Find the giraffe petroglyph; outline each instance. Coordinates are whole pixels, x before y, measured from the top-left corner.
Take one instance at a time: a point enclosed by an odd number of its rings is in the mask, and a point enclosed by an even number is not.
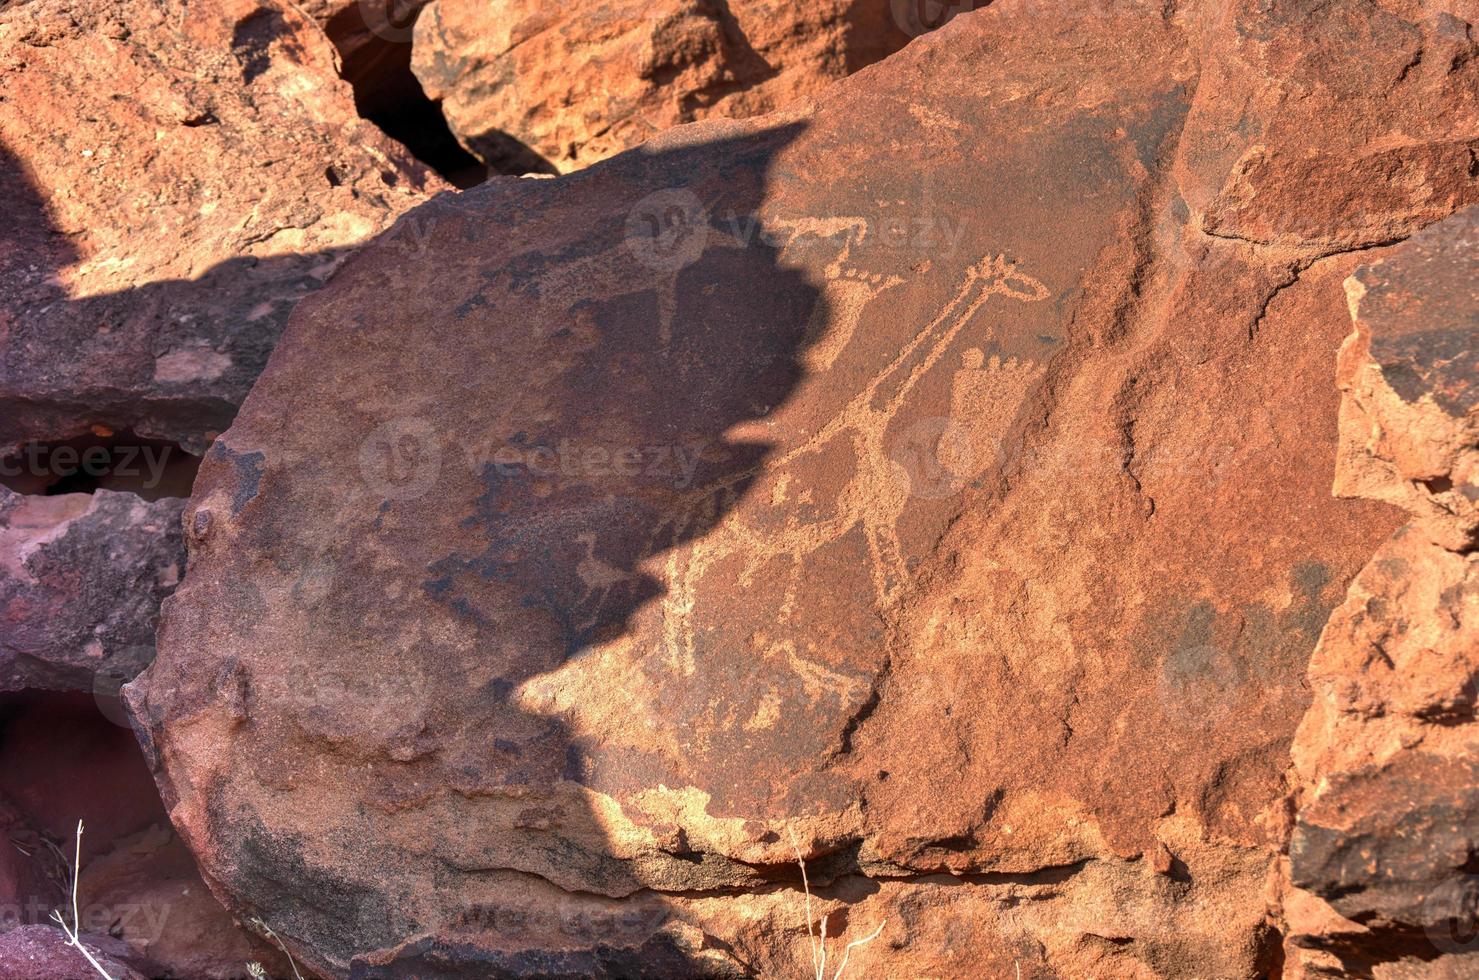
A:
[[[796,599],[806,557],[859,528],[868,547],[874,596],[880,607],[893,602],[908,576],[897,527],[910,498],[910,477],[888,454],[884,440],[890,424],[921,380],[943,359],[962,330],[993,295],[1030,303],[1048,298],[1048,288],[1000,256],[987,257],[968,267],[955,295],[835,415],[808,437],[765,462],[686,493],[652,532],[648,554],[666,550],[666,594],[661,607],[664,652],[670,668],[685,676],[695,671],[693,614],[698,585],[715,563],[734,555],[742,556],[741,586],[770,560],[784,561],[786,581],[775,636],[764,638],[764,656],[786,662],[812,697],[827,693],[852,699],[861,682],[801,656],[785,625],[794,619]],[[869,220],[855,215],[823,218],[768,218],[763,231],[782,264],[799,260],[798,250],[817,241],[840,240],[840,249],[822,271],[825,301],[818,303],[803,364],[809,374],[825,374],[852,340],[868,305],[881,294],[906,282],[901,276],[871,272],[851,264],[852,252],[866,242]],[[977,347],[964,353],[952,387],[951,412],[986,424],[983,440],[997,437],[1041,368],[1033,362],[985,358]],[[587,554],[579,572],[585,591],[573,605],[597,620],[610,592],[640,574],[610,567],[596,558],[596,531],[581,536]],[[660,346],[672,338],[679,264],[655,263]],[[852,471],[840,491],[822,495],[803,485],[826,453],[849,459]],[[605,274],[629,273],[629,267],[609,253],[568,266],[558,279],[588,285]],[[705,245],[746,248],[752,236],[709,226],[704,218]],[[681,546],[695,526],[713,521],[717,514],[728,515],[712,529]],[[736,509],[742,490],[750,494],[745,507]]]
[[[1030,303],[1047,299],[1049,290],[1000,256],[988,257],[969,267],[955,295],[839,412],[803,441],[755,468],[699,490],[677,522],[675,535],[720,499],[733,506],[740,487],[753,477],[748,506],[739,508],[707,534],[668,554],[666,579],[670,590],[663,607],[666,650],[671,667],[686,675],[695,670],[692,617],[698,584],[717,561],[738,554],[745,558],[740,584],[774,558],[787,562],[785,597],[775,616],[781,624],[793,618],[805,557],[859,527],[868,545],[875,598],[881,606],[892,602],[907,579],[905,559],[897,534],[897,523],[908,505],[909,478],[887,454],[884,434],[912,391],[945,354],[962,329],[993,295]],[[851,697],[860,683],[799,656],[794,639],[783,629],[768,641],[764,656],[786,660],[810,693],[829,692]],[[810,488],[797,485],[809,470],[804,462],[838,450],[852,458],[852,474],[840,491],[819,500]],[[1014,378],[1031,377],[1037,368],[1012,361],[1005,370]],[[989,370],[970,353],[965,362],[969,369],[1002,372],[999,358]],[[1027,389],[1020,380],[1006,387]]]

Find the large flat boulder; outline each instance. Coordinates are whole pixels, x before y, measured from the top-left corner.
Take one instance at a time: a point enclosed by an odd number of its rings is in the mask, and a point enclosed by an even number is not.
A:
[[[594,168],[551,181],[501,180],[416,210],[299,308],[267,371],[202,471],[185,518],[193,566],[162,621],[160,658],[129,690],[174,822],[231,908],[255,910],[313,968],[336,978],[804,973],[807,914],[844,942],[884,931],[851,959],[862,975],[1265,976],[1280,953],[1263,894],[1310,651],[1357,570],[1402,519],[1388,504],[1332,498],[1337,406],[1330,365],[1349,326],[1340,285],[1368,250],[1407,236],[1473,200],[1475,44],[1452,13],[1398,14],[1364,0],[1181,10],[1125,2],[1072,9],[1006,2],[961,17],[805,105],[755,120],[687,126]],[[818,896],[804,900],[797,850]]]

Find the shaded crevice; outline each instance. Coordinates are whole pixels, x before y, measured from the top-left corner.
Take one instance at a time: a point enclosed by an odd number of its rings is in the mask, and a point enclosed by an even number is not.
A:
[[[439,104],[428,98],[411,69],[411,32],[425,0],[398,3],[385,0],[384,23],[366,24],[366,10],[374,11],[375,3],[370,0],[345,7],[328,21],[324,28],[342,58],[341,75],[352,86],[357,113],[405,146],[414,156],[459,189],[475,186],[489,177],[489,168],[464,148],[450,130]]]
[[[1285,276],[1279,279],[1263,300],[1248,328],[1248,340],[1255,340],[1272,303],[1283,291],[1298,283],[1304,270],[1308,266],[1295,265],[1290,267]]]
[[[189,496],[201,458],[185,451],[178,443],[139,437],[128,431],[115,432],[104,426],[94,426],[90,434],[66,440],[29,442],[0,457],[0,485],[18,494],[51,496],[76,493],[93,493],[99,490],[132,493],[147,501]]]
[[[855,860],[861,844],[856,843],[842,852],[807,860],[807,886],[815,897],[852,901],[873,892],[884,882],[952,887],[968,886],[991,887],[1045,887],[1063,885],[1099,859],[1089,857],[1066,865],[1051,865],[1025,872],[982,871],[978,872],[953,872],[913,869],[898,865],[870,863],[866,869]],[[751,896],[803,890],[801,867],[794,862],[774,864],[753,864],[725,856],[723,860],[754,871],[765,880],[757,883],[686,888],[639,887],[614,894],[565,886],[537,872],[513,867],[485,867],[482,872],[539,882],[568,895],[603,901],[632,901],[640,898],[687,899]],[[473,869],[464,866],[448,864],[463,874]]]
[[[75,896],[76,918],[85,942],[117,942],[117,956],[144,977],[237,976],[249,961],[261,962],[271,978],[291,977],[291,967],[270,946],[253,944],[208,890],[187,847],[172,829],[164,802],[116,693],[100,689],[94,694],[30,689],[0,693],[0,819],[8,847],[0,857],[0,932],[16,926],[50,924],[52,910],[66,908],[72,918],[74,855],[81,855]]]

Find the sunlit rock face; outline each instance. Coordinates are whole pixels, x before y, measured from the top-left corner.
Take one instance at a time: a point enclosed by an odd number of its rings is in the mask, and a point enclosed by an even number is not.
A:
[[[768,0],[610,0],[561,5],[527,0],[491,3],[480,0],[436,0],[423,8],[415,24],[411,66],[429,97],[439,102],[460,142],[486,162],[510,172],[549,170],[564,172],[593,163],[641,143],[674,126],[709,118],[746,118],[770,112],[791,101],[820,94],[834,82],[897,51],[923,28],[913,4],[888,0],[819,0],[805,4]]]
[[[798,974],[808,969],[799,850],[834,938],[880,937],[852,953],[862,975],[1263,976],[1281,956],[1264,886],[1282,836],[1288,747],[1311,699],[1304,676],[1316,640],[1359,569],[1403,519],[1390,505],[1331,496],[1338,447],[1334,355],[1350,327],[1342,283],[1358,265],[1479,196],[1468,162],[1478,58],[1452,15],[1343,3],[1242,4],[1170,14],[1160,4],[998,4],[962,17],[803,105],[757,119],[686,126],[587,170],[554,180],[501,180],[415,209],[298,307],[270,366],[203,468],[184,519],[192,566],[164,615],[160,657],[129,694],[174,820],[222,896],[269,924],[299,959],[334,977]]]
[[[1337,492],[1399,503],[1414,519],[1378,549],[1329,620],[1307,673],[1314,700],[1293,742],[1293,823],[1282,878],[1289,961],[1298,976],[1344,976],[1356,971],[1424,969],[1434,976],[1468,974],[1477,964],[1475,842],[1479,835],[1479,727],[1475,723],[1475,686],[1479,673],[1479,555],[1475,548],[1479,469],[1479,209],[1472,206],[1387,251],[1345,281],[1355,328],[1340,349],[1339,378],[1342,394]]]

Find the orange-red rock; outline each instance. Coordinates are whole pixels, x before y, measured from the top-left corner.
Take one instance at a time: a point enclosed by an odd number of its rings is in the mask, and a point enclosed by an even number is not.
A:
[[[1372,970],[1425,970],[1422,976],[1469,975],[1479,960],[1479,867],[1479,727],[1474,720],[1479,681],[1479,553],[1474,549],[1479,480],[1479,210],[1472,207],[1422,232],[1347,279],[1355,328],[1340,350],[1341,454],[1336,491],[1398,502],[1416,518],[1378,549],[1326,626],[1308,669],[1314,701],[1293,742],[1294,809],[1282,898],[1292,976],[1372,975]]]
[[[0,471],[11,489],[43,492],[15,454],[105,435],[130,451],[200,452],[227,423],[264,364],[295,302],[327,279],[352,247],[381,231],[399,213],[444,186],[396,144],[356,116],[349,88],[336,76],[334,52],[320,30],[289,4],[249,0],[188,4],[166,0],[37,0],[0,9]],[[151,658],[158,602],[176,583],[185,563],[178,522],[181,503],[110,495],[31,497],[0,490],[0,690],[32,685],[92,690],[96,674],[126,681]]]
[[[335,72],[335,52],[321,31],[289,2],[238,0],[189,5],[168,0],[35,0],[0,10],[0,290],[0,450],[33,439],[61,441],[99,424],[185,444],[198,452],[226,424],[262,366],[294,303],[329,277],[349,249],[384,229],[396,215],[444,185],[355,113],[351,93]]]
[[[300,307],[270,367],[202,472],[185,519],[193,567],[164,615],[160,657],[130,692],[175,823],[233,909],[256,909],[302,960],[332,977],[801,974],[808,956],[793,834],[831,929],[844,942],[884,930],[851,960],[860,975],[1268,976],[1282,947],[1263,894],[1290,743],[1310,697],[1302,686],[1310,650],[1358,569],[1401,520],[1390,505],[1333,498],[1337,399],[1330,368],[1347,326],[1340,283],[1368,254],[1474,200],[1476,47],[1455,13],[1366,3],[1241,2],[1216,10],[1119,3],[1068,9],[1007,1],[964,16],[785,114],[682,128],[597,167],[551,181],[502,180],[417,210]]]
[[[583,167],[640,143],[677,124],[713,117],[744,118],[771,111],[790,101],[818,94],[833,82],[894,52],[910,40],[887,0],[827,0],[801,4],[769,0],[601,0],[597,3],[553,4],[527,0],[491,4],[477,0],[433,0],[416,23],[412,66],[428,95],[440,103],[450,125],[467,148],[488,163],[509,171]]]

